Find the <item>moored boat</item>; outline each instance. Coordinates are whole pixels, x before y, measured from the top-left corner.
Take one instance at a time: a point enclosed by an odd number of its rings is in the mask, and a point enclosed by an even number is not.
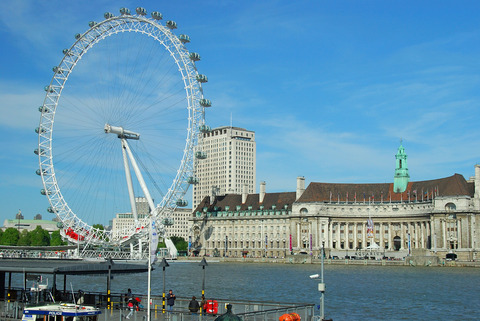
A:
[[[62,303],[58,303],[56,304],[51,304],[42,306],[28,307],[24,309],[23,314],[22,321],[35,321],[39,320],[52,321],[96,321],[101,312],[99,309],[91,306],[86,306],[74,304]]]

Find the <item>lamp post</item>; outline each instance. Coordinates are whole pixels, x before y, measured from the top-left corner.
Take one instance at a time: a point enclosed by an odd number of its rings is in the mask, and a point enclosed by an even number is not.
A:
[[[165,313],[165,270],[169,265],[165,258],[166,257],[164,257],[159,265],[160,266],[162,267],[163,273],[163,286],[162,303],[162,313]]]
[[[205,258],[205,256],[200,263],[199,266],[201,266],[203,271],[202,288],[202,297],[204,296],[205,292],[205,267],[209,265],[207,263]]]
[[[321,312],[320,310],[321,316],[321,320],[324,320],[324,294],[325,290],[324,275],[324,241],[322,241],[322,247],[321,256],[322,254],[321,261],[321,282],[319,285],[319,290],[321,293]]]
[[[202,303],[204,299],[205,291],[205,267],[208,265],[204,256],[202,260],[199,265],[200,266],[201,266],[203,271],[202,288],[202,297],[201,295]],[[200,308],[200,312],[202,316],[203,315],[203,311],[204,307],[203,308],[203,303],[202,304]]]

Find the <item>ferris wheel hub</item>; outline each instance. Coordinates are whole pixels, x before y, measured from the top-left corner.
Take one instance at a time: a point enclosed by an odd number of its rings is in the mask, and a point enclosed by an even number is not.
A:
[[[105,124],[104,130],[106,134],[110,133],[115,134],[120,138],[129,139],[139,140],[140,136],[140,134],[130,131],[126,130],[122,127],[114,126],[108,125],[110,124]]]

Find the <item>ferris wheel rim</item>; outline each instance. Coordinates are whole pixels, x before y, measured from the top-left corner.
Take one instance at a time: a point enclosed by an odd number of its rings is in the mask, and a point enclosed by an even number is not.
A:
[[[194,148],[197,143],[200,125],[204,123],[205,108],[199,103],[203,98],[203,92],[201,84],[198,80],[198,72],[194,61],[185,45],[171,30],[154,19],[147,18],[142,14],[132,15],[123,14],[119,16],[110,16],[101,22],[92,26],[82,35],[76,35],[76,40],[71,47],[64,52],[64,56],[57,67],[50,83],[45,89],[47,93],[42,106],[39,128],[38,153],[40,175],[43,183],[45,194],[50,204],[49,211],[54,212],[63,224],[62,230],[70,229],[79,236],[83,237],[81,241],[97,243],[110,242],[118,238],[109,231],[104,231],[93,226],[86,222],[68,206],[68,201],[64,197],[55,175],[55,168],[53,164],[53,153],[52,138],[56,111],[62,92],[69,77],[76,65],[85,54],[98,43],[114,34],[122,32],[138,32],[143,33],[160,43],[172,54],[182,76],[186,91],[188,116],[187,137],[181,162],[171,185],[154,212],[155,220],[159,220],[165,213],[166,209],[176,208],[175,202],[184,196],[188,189],[188,178],[194,174],[195,168]],[[160,35],[166,38],[159,39]]]

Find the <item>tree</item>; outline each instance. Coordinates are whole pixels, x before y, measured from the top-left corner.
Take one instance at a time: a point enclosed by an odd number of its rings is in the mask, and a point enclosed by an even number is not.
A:
[[[63,241],[60,232],[60,230],[57,230],[53,232],[52,233],[50,236],[50,246],[56,246],[65,245],[68,243]]]
[[[31,242],[30,233],[25,229],[20,233],[19,238],[17,244],[19,246],[27,246],[31,245]]]
[[[50,244],[50,237],[49,233],[40,226],[37,226],[34,230],[30,232],[31,245],[34,246],[49,246]]]
[[[20,233],[19,232],[17,229],[13,228],[7,228],[4,232],[2,236],[1,241],[0,243],[3,245],[8,245],[12,246],[17,245],[19,238]]]
[[[103,230],[105,229],[103,225],[101,224],[93,224],[92,227],[95,228],[100,229],[98,230]]]
[[[188,242],[186,242],[182,237],[174,236],[170,237],[170,238],[174,244],[178,251],[184,251],[188,250]]]

